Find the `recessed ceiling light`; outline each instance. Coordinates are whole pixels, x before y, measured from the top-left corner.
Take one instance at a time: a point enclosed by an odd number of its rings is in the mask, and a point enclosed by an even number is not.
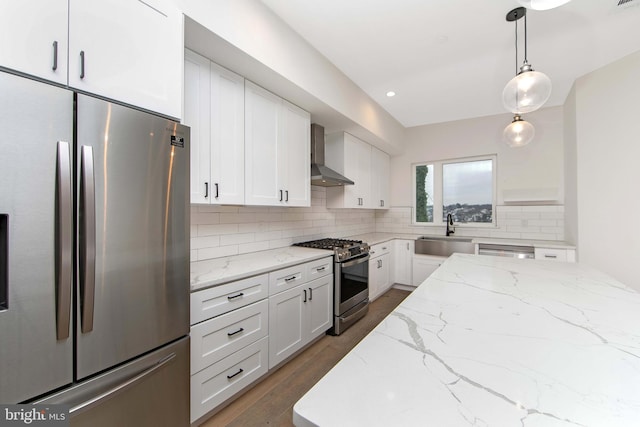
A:
[[[397,94],[393,91],[388,91],[386,94],[387,97],[392,97],[396,95]]]

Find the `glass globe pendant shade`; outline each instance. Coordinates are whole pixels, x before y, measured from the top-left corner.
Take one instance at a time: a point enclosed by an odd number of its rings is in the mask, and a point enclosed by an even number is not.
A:
[[[503,103],[505,108],[515,114],[522,114],[534,111],[540,108],[550,98],[552,85],[551,81],[547,75],[541,72],[535,71],[526,63],[521,69],[520,73],[510,80],[505,87],[503,91]]]
[[[532,124],[523,120],[520,116],[516,114],[511,124],[506,127],[503,132],[503,141],[510,147],[519,147],[529,144],[535,135],[535,130]]]
[[[523,6],[528,9],[537,10],[547,10],[555,8],[563,5],[569,2],[571,0],[519,0],[519,3]]]

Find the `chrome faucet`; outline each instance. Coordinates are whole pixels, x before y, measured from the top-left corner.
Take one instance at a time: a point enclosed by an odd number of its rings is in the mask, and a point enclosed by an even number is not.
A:
[[[446,235],[446,236],[450,236],[450,235],[455,233],[455,229],[453,219],[451,214],[450,213],[448,214],[447,215]]]

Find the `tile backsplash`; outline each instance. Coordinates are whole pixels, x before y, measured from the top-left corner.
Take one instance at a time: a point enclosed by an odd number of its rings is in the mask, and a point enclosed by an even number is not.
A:
[[[374,210],[349,209],[326,209],[326,191],[325,187],[311,186],[311,207],[305,207],[213,206],[191,205],[191,261],[196,261],[289,246],[298,242],[326,237],[341,237],[374,232],[376,227],[376,214]]]
[[[512,206],[498,205],[496,209],[496,227],[478,227],[456,226],[455,236],[462,236],[518,239],[539,240],[550,240],[559,241],[564,240],[564,206],[558,205],[524,206]],[[412,207],[393,207],[386,211],[379,211],[376,215],[376,232],[422,234],[445,234],[445,226],[415,226],[411,224],[412,218]]]
[[[311,207],[297,207],[215,206],[191,205],[191,262],[288,246],[294,243],[325,237],[343,237],[374,232],[421,234],[446,234],[443,226],[411,226],[412,207],[394,207],[384,211],[356,209],[326,209],[326,191],[325,187],[311,186]],[[496,206],[496,227],[456,227],[455,236],[462,236],[544,240],[564,240],[564,206]]]

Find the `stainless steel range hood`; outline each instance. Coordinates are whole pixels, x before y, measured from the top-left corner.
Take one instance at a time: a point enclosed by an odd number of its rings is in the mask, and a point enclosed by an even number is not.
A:
[[[325,166],[325,150],[324,127],[317,124],[311,124],[311,185],[328,187],[348,185],[353,185],[354,182],[340,174]]]

